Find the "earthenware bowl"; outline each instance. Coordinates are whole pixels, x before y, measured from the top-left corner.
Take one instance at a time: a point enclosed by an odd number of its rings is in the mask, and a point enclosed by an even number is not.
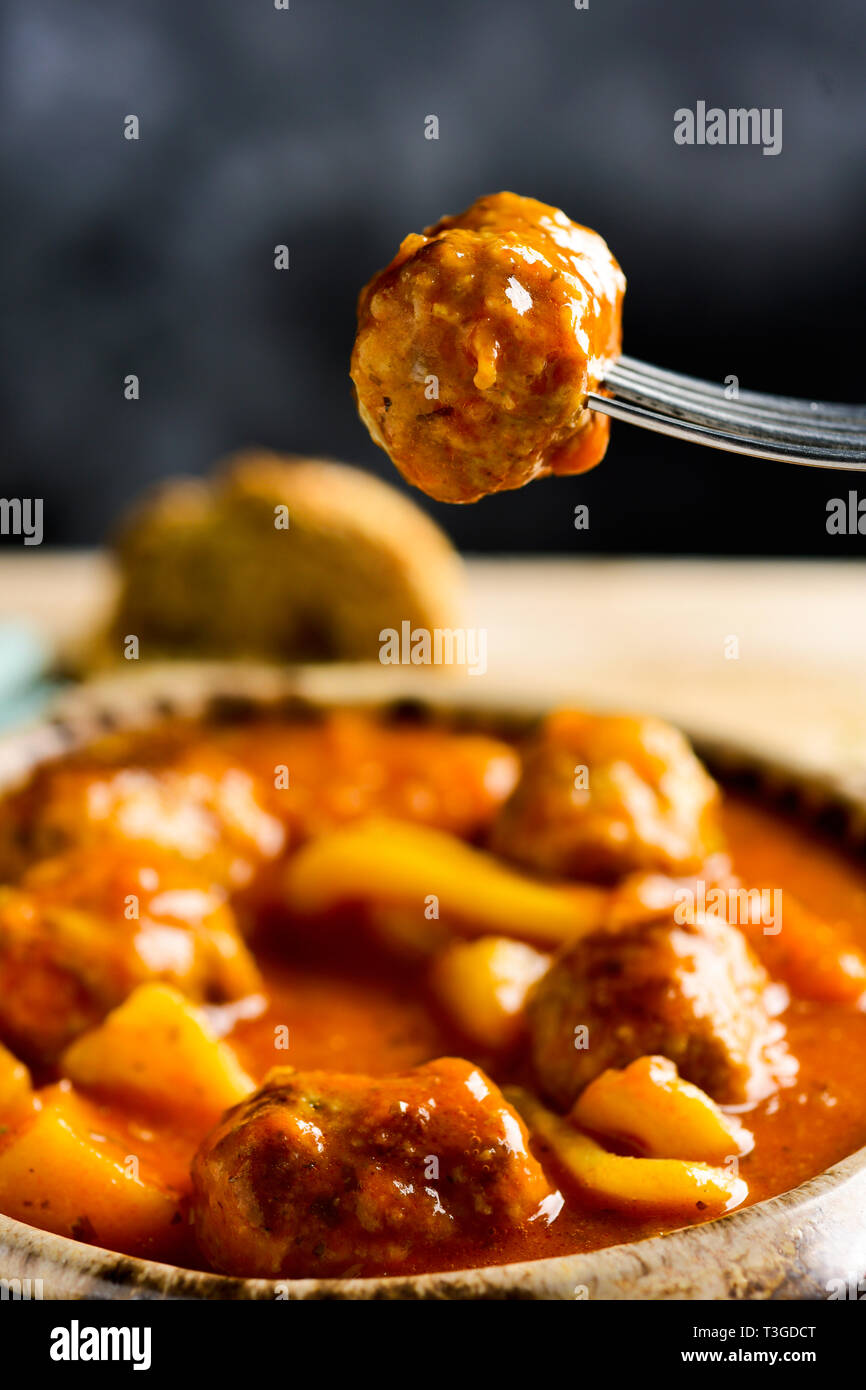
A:
[[[180,1269],[95,1248],[0,1216],[0,1280],[21,1280],[12,1292],[48,1299],[349,1299],[353,1300],[500,1299],[823,1299],[866,1270],[866,1147],[792,1191],[702,1225],[586,1254],[480,1269],[407,1277],[281,1281],[238,1279]],[[379,673],[338,667],[287,673],[268,669],[209,665],[165,668],[82,687],[59,703],[53,718],[0,742],[0,790],[11,785],[41,761],[82,744],[110,728],[141,726],[171,711],[221,719],[254,716],[256,706],[269,701],[393,705],[396,694],[404,715],[421,706],[466,720],[519,730],[542,711],[481,700],[469,682],[456,686],[434,677],[395,686]],[[742,787],[830,835],[844,848],[861,853],[866,845],[866,795],[802,771],[767,761],[755,752],[698,738],[698,750],[725,785]]]

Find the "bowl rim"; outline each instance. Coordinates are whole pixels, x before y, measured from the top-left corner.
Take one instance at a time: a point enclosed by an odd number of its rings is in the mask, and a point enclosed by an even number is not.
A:
[[[748,1284],[748,1246],[776,1237],[780,1257],[792,1222],[799,1238],[805,1227],[826,1221],[826,1198],[851,1188],[859,1208],[866,1204],[866,1145],[795,1188],[706,1222],[583,1253],[421,1274],[344,1278],[271,1279],[242,1278],[185,1268],[89,1245],[0,1214],[0,1260],[20,1262],[21,1278],[53,1278],[59,1297],[210,1299],[330,1300],[584,1297],[577,1289],[626,1287],[639,1271],[662,1289],[650,1297],[740,1297],[748,1292],[687,1293],[696,1266],[728,1259],[736,1248]],[[362,674],[358,667],[286,668],[220,662],[158,663],[131,676],[99,678],[60,696],[37,722],[0,737],[0,797],[41,764],[80,748],[103,734],[147,727],[173,715],[225,722],[274,706],[279,709],[353,707],[404,717],[416,705],[435,719],[526,729],[547,711],[542,698],[477,697],[471,686],[427,674],[382,681],[381,671]],[[845,851],[866,848],[866,792],[840,777],[769,757],[745,743],[691,731],[678,724],[724,785],[748,788],[771,808],[774,804],[819,829]],[[784,1283],[786,1270],[777,1258],[778,1287]],[[645,1297],[627,1292],[607,1292],[604,1297]],[[768,1277],[763,1269],[753,1276],[762,1287]],[[728,1285],[738,1287],[737,1271],[729,1271]]]

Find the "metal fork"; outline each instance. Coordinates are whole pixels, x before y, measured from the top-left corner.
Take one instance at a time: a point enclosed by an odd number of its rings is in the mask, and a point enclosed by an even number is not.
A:
[[[818,467],[866,471],[866,406],[831,404],[739,390],[731,394],[726,387],[662,369],[622,356],[607,372],[602,389],[607,393],[591,392],[588,397],[590,407],[616,418],[660,433],[734,453]]]

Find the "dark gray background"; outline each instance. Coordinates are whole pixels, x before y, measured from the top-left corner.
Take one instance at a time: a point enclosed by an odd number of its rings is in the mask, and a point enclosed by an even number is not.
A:
[[[142,486],[172,471],[204,472],[217,455],[247,442],[340,456],[397,479],[356,418],[347,375],[357,290],[406,234],[485,193],[507,187],[557,204],[604,234],[627,273],[626,339],[631,354],[719,379],[733,372],[745,386],[840,399],[863,399],[864,223],[866,219],[866,8],[861,0],[594,0],[580,13],[571,0],[295,1],[282,13],[268,0],[3,0],[0,154],[3,187],[0,494],[45,497],[48,541],[94,543]],[[852,554],[863,542],[826,536],[825,501],[857,484],[855,477],[732,458],[616,425],[607,461],[586,478],[545,482],[465,508],[429,505],[459,543],[473,550]],[[673,110],[701,99],[718,106],[783,107],[784,149],[775,159],[754,148],[681,148],[673,142]],[[125,403],[121,383],[129,371],[141,375],[142,400]],[[574,533],[571,514],[578,500],[590,504],[590,532]],[[290,245],[291,271],[273,270],[274,244]],[[138,144],[122,138],[128,112],[142,120]],[[429,112],[441,119],[438,143],[422,136]]]

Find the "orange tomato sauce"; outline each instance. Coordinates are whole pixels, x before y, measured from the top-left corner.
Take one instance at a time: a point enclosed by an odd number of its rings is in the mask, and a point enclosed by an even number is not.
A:
[[[400,966],[371,945],[322,940],[302,946],[285,935],[278,946],[259,953],[270,1001],[260,1017],[238,1021],[227,1035],[241,1061],[258,1082],[276,1064],[368,1073],[398,1072],[442,1055],[470,1055],[503,1084],[512,1079],[470,1048],[437,1011],[426,992],[423,967]],[[785,1015],[791,1048],[801,1064],[797,1083],[742,1116],[756,1138],[753,1152],[741,1160],[740,1173],[749,1185],[749,1204],[790,1189],[866,1143],[866,1015],[851,1008],[794,1000]],[[847,926],[855,942],[866,947],[866,871],[837,849],[775,813],[734,797],[727,800],[723,818],[735,868],[749,884],[790,889],[813,911]],[[485,1248],[450,1246],[447,1261],[428,1262],[422,1255],[401,1267],[401,1275],[429,1270],[534,1259],[592,1250],[657,1234],[680,1224],[593,1208],[563,1185],[567,1202],[552,1227],[512,1233]],[[117,1108],[90,1102],[98,1129],[140,1153],[143,1165],[183,1197],[188,1190],[188,1167],[201,1133],[133,1122]],[[177,1262],[201,1269],[202,1261],[187,1233],[181,1240]]]
[[[401,1070],[447,1053],[466,1054],[466,1045],[432,1008],[418,973],[399,968],[376,954],[353,960],[339,955],[292,959],[291,948],[264,964],[272,1001],[262,1018],[238,1024],[231,1036],[244,1064],[257,1078],[277,1063],[374,1073]],[[785,1015],[791,1046],[801,1065],[796,1084],[742,1117],[755,1136],[755,1149],[741,1161],[740,1172],[748,1183],[750,1204],[794,1187],[866,1143],[866,1015],[845,1007],[794,1000]],[[854,940],[866,947],[866,872],[838,850],[776,814],[736,798],[727,799],[723,819],[736,869],[749,884],[790,889],[812,910],[849,926]],[[514,1234],[484,1251],[480,1261],[489,1264],[573,1253],[658,1234],[680,1223],[624,1217],[621,1212],[594,1210],[566,1192],[566,1208],[550,1228]],[[452,1252],[451,1267],[480,1262],[478,1249]],[[289,1029],[289,1049],[275,1048],[275,1030],[282,1025]],[[487,1058],[478,1058],[498,1081],[508,1081]],[[426,1269],[423,1259],[401,1274]]]

